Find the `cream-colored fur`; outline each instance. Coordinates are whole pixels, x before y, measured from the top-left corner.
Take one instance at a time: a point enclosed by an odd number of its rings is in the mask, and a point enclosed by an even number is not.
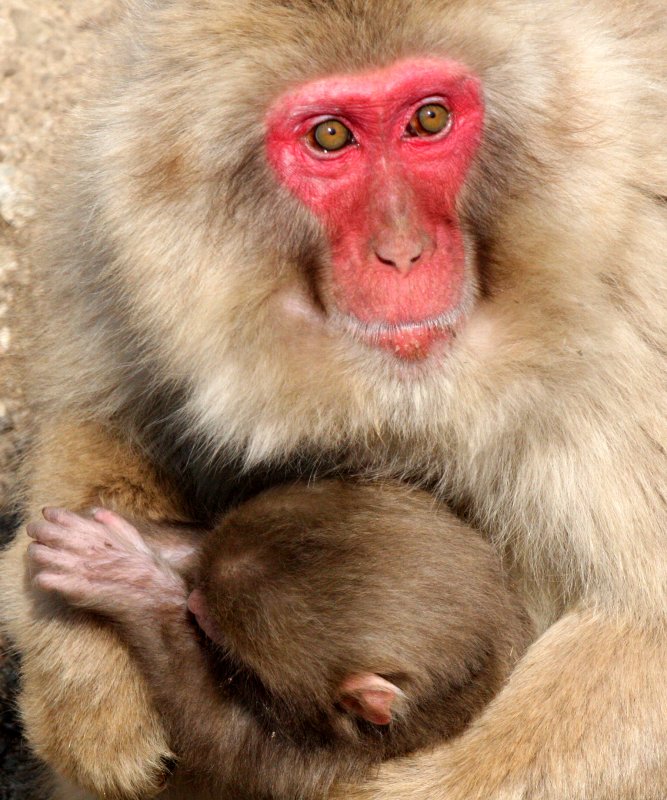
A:
[[[505,800],[659,800],[667,796],[667,694],[664,689],[667,635],[667,19],[662,0],[343,0],[274,0],[194,2],[135,3],[90,127],[62,173],[39,258],[44,283],[28,377],[36,413],[35,447],[25,464],[27,513],[48,502],[81,507],[103,500],[122,510],[170,519],[186,513],[163,441],[156,447],[150,437],[160,428],[186,443],[203,473],[220,457],[236,456],[248,468],[298,456],[314,462],[324,452],[351,469],[426,482],[499,547],[545,631],[484,717],[453,746],[383,770],[377,781],[344,796]],[[408,366],[357,341],[313,306],[303,266],[326,261],[318,227],[274,179],[263,160],[263,116],[271,100],[288,85],[326,74],[353,71],[422,52],[461,60],[482,78],[486,103],[485,139],[461,202],[475,302],[469,321],[450,350]],[[134,667],[111,635],[36,602],[24,577],[25,539],[22,533],[0,564],[0,609],[24,659],[23,713],[37,753],[70,778],[105,797],[148,796],[161,780],[160,759],[170,755]]]

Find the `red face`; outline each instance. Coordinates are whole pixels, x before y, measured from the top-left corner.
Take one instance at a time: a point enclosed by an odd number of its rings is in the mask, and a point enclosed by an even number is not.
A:
[[[281,182],[315,214],[328,236],[331,261],[328,299],[349,325],[402,358],[425,358],[435,340],[448,337],[464,314],[468,288],[463,241],[456,205],[467,171],[481,139],[484,112],[479,81],[459,63],[442,60],[405,60],[385,69],[362,74],[327,78],[306,84],[280,97],[270,110],[267,122],[267,155]]]

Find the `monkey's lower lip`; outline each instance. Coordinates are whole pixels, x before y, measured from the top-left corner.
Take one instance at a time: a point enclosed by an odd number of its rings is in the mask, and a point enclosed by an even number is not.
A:
[[[367,346],[387,351],[404,361],[418,361],[427,358],[436,343],[451,340],[465,319],[469,301],[467,297],[455,308],[436,316],[417,321],[409,321],[397,323],[380,320],[364,321],[352,314],[334,307],[328,311],[318,313],[306,297],[290,292],[279,294],[283,311],[287,312],[289,316],[329,328],[332,335],[339,336],[342,329]]]
[[[358,339],[371,346],[385,350],[404,360],[421,360],[427,357],[436,342],[449,340],[454,337],[457,324],[461,321],[463,314],[460,307],[438,317],[413,322],[397,323],[389,323],[382,321],[364,322],[351,315],[338,315],[338,321]]]
[[[381,348],[389,351],[394,355],[402,360],[417,361],[427,358],[435,342],[452,339],[455,332],[450,328],[422,328],[398,332],[394,334],[387,334],[378,338],[377,345]]]

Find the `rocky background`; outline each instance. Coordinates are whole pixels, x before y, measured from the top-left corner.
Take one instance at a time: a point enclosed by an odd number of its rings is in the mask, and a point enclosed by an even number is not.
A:
[[[22,297],[30,290],[30,271],[25,252],[38,211],[39,176],[52,157],[61,138],[67,135],[70,118],[80,108],[94,78],[94,68],[106,30],[113,20],[118,0],[1,0],[0,5],[0,509],[6,508],[11,499],[11,487],[16,455],[25,437],[27,418],[20,382],[20,344],[15,335],[15,320],[20,311]]]
[[[0,0],[0,547],[9,535],[12,489],[17,457],[25,443],[29,419],[26,400],[21,389],[20,337],[17,333],[17,323],[30,292],[30,270],[26,250],[39,209],[38,197],[39,175],[51,160],[60,140],[67,135],[70,117],[81,107],[93,81],[95,63],[100,55],[106,32],[115,17],[120,0]],[[0,800],[39,800],[38,772],[21,737],[12,703],[16,690],[16,664],[0,639]]]

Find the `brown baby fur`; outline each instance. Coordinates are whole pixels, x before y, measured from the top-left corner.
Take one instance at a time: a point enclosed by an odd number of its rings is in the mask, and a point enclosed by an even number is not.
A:
[[[667,34],[663,0],[397,0],[194,2],[137,3],[88,132],[59,182],[41,256],[42,298],[29,349],[36,424],[34,449],[25,466],[27,516],[49,502],[84,508],[98,496],[124,513],[176,519],[193,514],[175,487],[217,488],[216,458],[237,457],[244,470],[296,459],[315,465],[324,456],[352,470],[423,480],[497,545],[544,632],[486,712],[456,743],[381,771],[377,781],[344,796],[374,798],[662,800],[667,793],[667,717],[663,676],[667,655],[667,379],[667,150]],[[460,202],[470,269],[478,286],[475,310],[447,356],[400,368],[388,354],[372,350],[329,325],[286,319],[276,311],[281,293],[308,294],[325,246],[314,223],[273,179],[263,159],[263,116],[269,102],[287,86],[319,76],[362,69],[418,53],[459,59],[482,78],[486,109],[484,140]],[[64,621],[36,602],[25,577],[23,532],[1,562],[3,621],[24,657],[23,715],[35,750],[70,779],[106,797],[146,796],[157,784],[169,749],[136,668],[108,631]],[[179,460],[166,445],[179,440],[190,457]]]
[[[360,779],[382,760],[428,746],[460,733],[498,691],[534,633],[527,616],[503,575],[496,553],[482,538],[444,510],[435,507],[431,495],[392,484],[357,485],[322,480],[310,487],[296,485],[267,491],[228,514],[200,543],[190,583],[205,595],[208,612],[216,621],[223,650],[214,662],[209,661],[179,605],[148,590],[144,600],[129,602],[121,617],[110,614],[141,667],[179,761],[165,797],[186,799],[194,796],[303,798],[323,795],[335,780]],[[346,677],[379,674],[401,690],[393,705],[391,724],[377,729],[339,706]],[[166,536],[155,528],[150,533],[158,553]],[[105,614],[94,595],[83,601]]]

